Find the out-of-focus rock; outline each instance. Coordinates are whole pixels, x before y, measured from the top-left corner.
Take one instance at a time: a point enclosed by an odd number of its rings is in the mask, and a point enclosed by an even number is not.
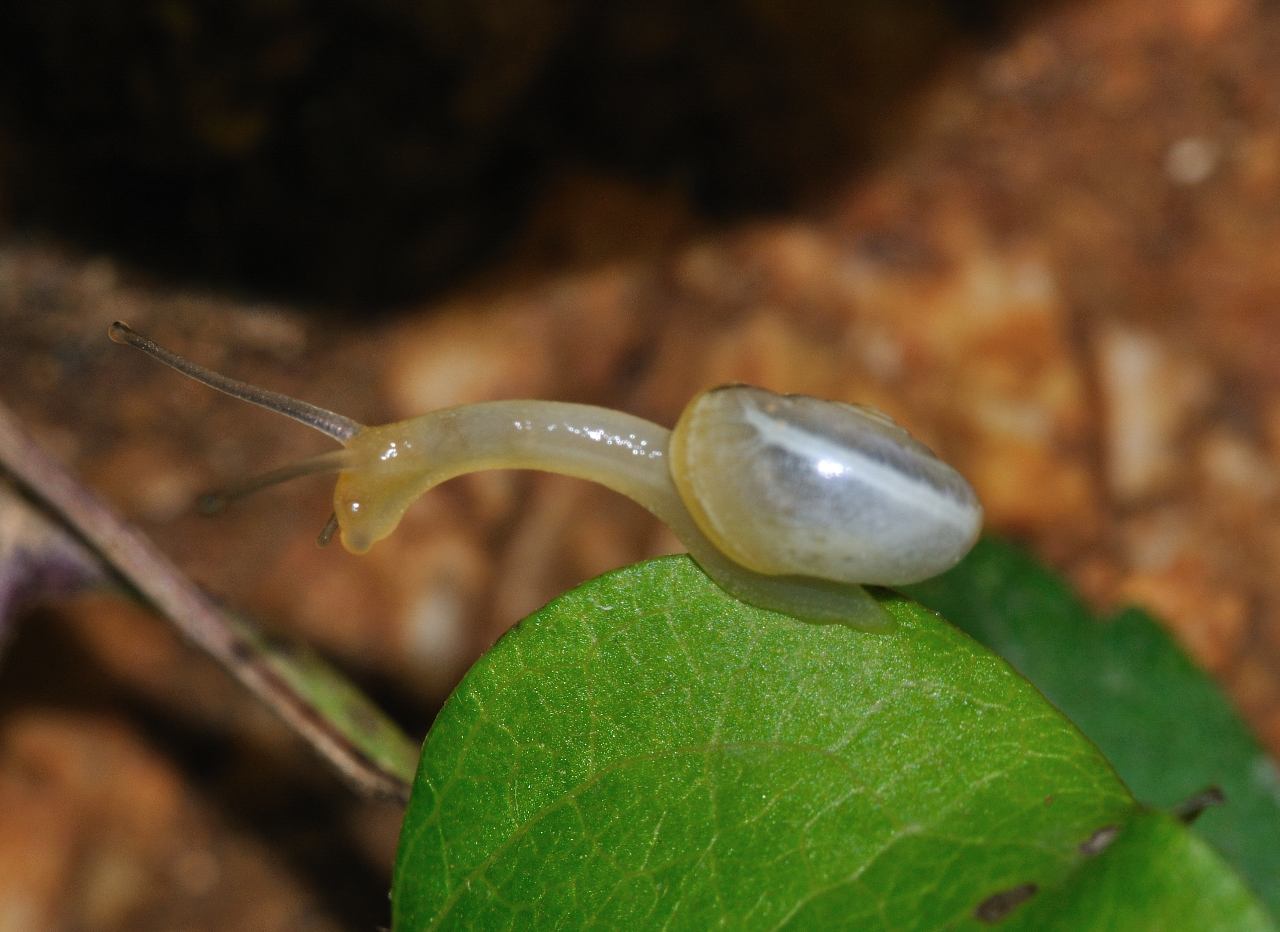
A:
[[[263,847],[202,810],[184,787],[184,775],[128,728],[104,718],[44,710],[8,716],[0,733],[0,929],[17,931],[42,928],[157,929],[184,923],[181,916],[204,915],[214,928],[230,922],[261,929],[297,928],[300,922],[319,929],[339,928],[323,919],[316,906]]]
[[[553,279],[516,294],[478,296],[390,328],[381,341],[391,349],[379,373],[396,420],[444,407],[483,400],[555,397],[565,401],[606,391],[640,338],[635,316],[638,295],[635,275],[624,268],[609,267],[598,273]]]
[[[1195,416],[1204,408],[1209,396],[1209,380],[1202,366],[1193,360],[1176,358],[1159,336],[1111,325],[1098,338],[1098,369],[1102,400],[1109,490],[1120,504],[1129,505],[1167,490],[1178,482],[1190,458],[1185,434]]]

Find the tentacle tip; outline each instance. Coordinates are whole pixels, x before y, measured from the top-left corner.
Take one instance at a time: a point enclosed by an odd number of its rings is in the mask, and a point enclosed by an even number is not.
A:
[[[117,344],[127,345],[130,341],[130,337],[136,336],[136,332],[127,323],[117,320],[110,324],[107,331],[110,339]]]

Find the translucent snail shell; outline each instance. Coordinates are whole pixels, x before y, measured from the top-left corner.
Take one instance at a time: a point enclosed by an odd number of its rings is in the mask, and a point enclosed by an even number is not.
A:
[[[804,574],[848,583],[905,584],[934,576],[954,565],[973,545],[981,526],[982,510],[969,483],[886,416],[872,409],[798,395],[782,395],[741,384],[705,391],[688,403],[671,437],[671,471],[682,498],[702,531],[732,560],[762,574]]]

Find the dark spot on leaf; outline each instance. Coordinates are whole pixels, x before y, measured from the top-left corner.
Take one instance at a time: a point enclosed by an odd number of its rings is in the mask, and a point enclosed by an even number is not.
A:
[[[997,923],[1007,917],[1012,910],[1028,900],[1039,891],[1035,883],[1025,883],[994,894],[983,901],[975,908],[974,915],[977,920],[987,923]]]
[[[1210,786],[1175,806],[1172,811],[1173,815],[1185,824],[1191,824],[1207,809],[1225,804],[1226,798],[1220,787]]]
[[[1098,855],[1110,845],[1118,835],[1120,830],[1117,826],[1109,825],[1098,829],[1087,839],[1079,845],[1079,850],[1085,857],[1092,857]]]
[[[1047,795],[1044,799],[1044,803],[1046,806],[1050,806],[1054,803],[1054,799],[1053,795]]]

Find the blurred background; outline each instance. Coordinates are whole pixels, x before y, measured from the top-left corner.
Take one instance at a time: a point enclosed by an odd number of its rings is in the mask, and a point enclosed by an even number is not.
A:
[[[190,508],[199,492],[328,446],[307,430],[194,385],[105,339],[106,324],[119,317],[200,362],[373,424],[485,398],[542,397],[605,404],[670,424],[699,389],[730,380],[877,405],[967,474],[986,506],[989,530],[1020,539],[1099,608],[1144,604],[1220,683],[1269,749],[1280,752],[1280,286],[1280,7],[1248,0],[1029,2],[943,0],[773,3],[381,2],[68,3],[10,0],[0,13],[0,397],[45,444],[220,599],[333,658],[417,736],[472,660],[513,622],[584,578],[679,545],[634,504],[581,482],[527,472],[461,478],[423,498],[396,534],[362,558],[314,546],[333,488],[325,478],[281,486],[209,520]],[[382,922],[400,809],[354,799],[301,743],[151,614],[119,596],[102,593],[43,603],[0,628],[0,929],[371,928]],[[12,546],[13,524],[0,521],[0,552]]]

